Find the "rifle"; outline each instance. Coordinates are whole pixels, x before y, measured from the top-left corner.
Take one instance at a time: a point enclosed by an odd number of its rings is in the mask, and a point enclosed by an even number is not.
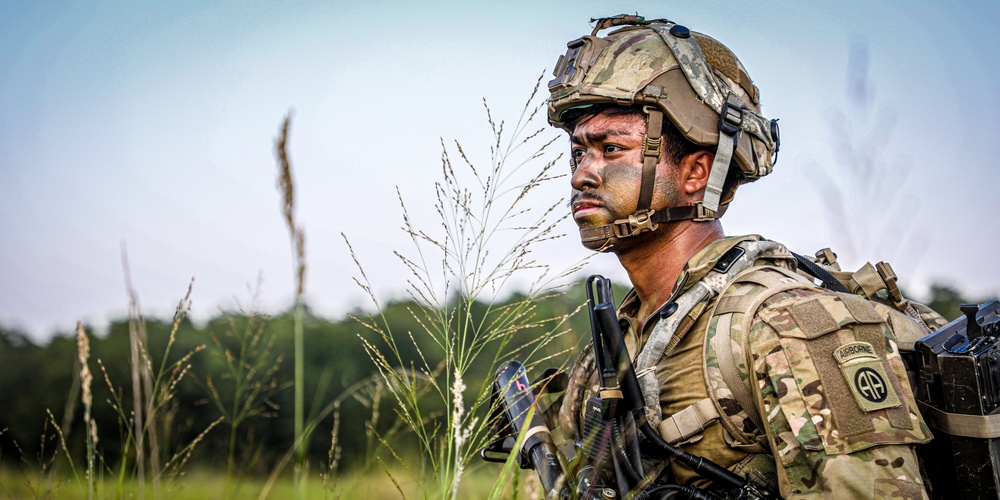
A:
[[[495,462],[504,462],[511,452],[516,452],[518,463],[521,469],[533,468],[537,474],[548,499],[568,499],[572,497],[567,484],[566,473],[560,462],[558,452],[553,443],[549,430],[538,413],[533,414],[528,421],[528,411],[536,402],[523,364],[513,359],[505,363],[498,369],[491,396],[491,408],[495,409],[490,421],[494,421],[493,428],[497,437],[481,451],[481,457],[485,460]],[[516,439],[523,431],[526,435],[520,450],[514,450]]]

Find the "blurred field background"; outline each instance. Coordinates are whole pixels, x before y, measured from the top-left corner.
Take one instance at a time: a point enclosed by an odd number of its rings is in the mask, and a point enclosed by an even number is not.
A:
[[[416,480],[400,481],[399,489],[383,471],[369,473],[353,472],[346,474],[335,487],[329,487],[317,478],[307,479],[302,496],[307,499],[352,498],[424,498],[428,493],[423,485]],[[67,479],[56,480],[46,479],[29,471],[4,469],[0,475],[4,498],[56,498],[72,500],[80,500],[88,498],[85,492],[73,487]],[[201,469],[180,479],[166,482],[163,491],[163,498],[182,498],[194,500],[215,500],[226,497],[226,487],[224,479],[208,470]],[[496,471],[500,467],[485,467],[468,473],[461,486],[458,498],[487,498],[496,481]],[[265,480],[252,478],[243,482],[237,493],[231,493],[231,498],[256,498],[266,485]],[[295,498],[295,488],[290,478],[283,477],[272,486],[270,497],[275,498]],[[520,470],[517,481],[510,477],[512,487],[504,491],[504,497],[515,497],[514,487],[527,489],[517,494],[527,498],[530,487],[518,482],[534,480]],[[118,497],[118,485],[112,480],[99,486],[97,497],[102,498]],[[129,483],[123,488],[121,496],[125,498],[135,498],[139,496],[137,484]],[[37,488],[38,483],[45,485],[40,492]]]
[[[582,287],[568,284],[594,272],[628,283],[608,255],[573,268],[585,254],[558,198],[566,193],[562,138],[537,158],[521,150],[510,190],[490,193],[490,169],[533,130],[513,126],[535,79],[596,16],[636,10],[633,4],[569,3],[537,11],[528,3],[477,8],[446,3],[421,8],[387,3],[294,10],[231,3],[140,11],[110,1],[89,5],[0,8],[0,121],[0,498],[439,498],[532,497],[532,474],[506,474],[473,456],[487,433],[487,389],[497,360],[522,357],[542,368],[570,363],[589,336]],[[889,260],[912,295],[953,319],[959,304],[996,295],[1000,265],[991,257],[1000,237],[989,219],[999,202],[989,191],[997,143],[976,137],[1000,126],[994,71],[972,47],[995,45],[995,6],[918,3],[900,16],[898,6],[855,2],[832,8],[691,3],[664,13],[660,4],[644,2],[639,13],[681,21],[730,43],[757,80],[767,114],[783,118],[782,154],[774,177],[742,189],[725,222],[728,233],[759,232],[806,253],[830,245],[852,269],[867,260]],[[444,240],[420,239],[445,225],[460,231],[469,192],[485,201],[517,195],[522,186],[533,186],[534,213],[552,210],[552,227],[534,222],[504,226],[496,245],[482,245],[489,228],[470,229],[469,240],[494,258],[520,257],[516,227],[547,228],[530,259],[509,261],[496,279],[474,281],[486,262],[466,253],[466,269],[452,256],[421,262],[414,241],[436,251]],[[514,270],[572,269],[553,286],[537,288]],[[928,25],[954,27],[962,50],[947,53],[926,34]],[[289,105],[296,107],[287,149],[274,141]],[[940,208],[957,198],[963,201],[962,217]],[[456,353],[472,346],[478,358],[457,360]],[[559,135],[546,129],[534,138],[544,143]]]

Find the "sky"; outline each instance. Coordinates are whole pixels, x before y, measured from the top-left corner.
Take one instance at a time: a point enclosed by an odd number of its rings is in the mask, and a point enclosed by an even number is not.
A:
[[[128,305],[121,257],[126,249],[132,281],[147,315],[169,316],[194,277],[192,316],[197,322],[257,301],[264,312],[278,313],[291,305],[294,287],[290,239],[279,210],[273,143],[284,115],[293,112],[289,148],[297,189],[297,217],[306,234],[306,302],[315,313],[333,318],[369,304],[342,234],[350,241],[380,300],[405,296],[406,270],[392,252],[412,253],[412,244],[403,231],[399,192],[415,224],[435,229],[434,183],[440,180],[442,145],[458,141],[474,164],[489,165],[492,135],[482,100],[497,122],[515,123],[540,74],[545,82],[567,42],[591,32],[590,17],[637,12],[649,18],[667,18],[717,38],[737,54],[760,89],[764,116],[781,118],[782,148],[774,174],[741,189],[723,224],[727,234],[759,233],[808,255],[825,246],[835,249],[847,269],[882,260],[892,263],[904,286],[919,298],[931,283],[948,283],[976,297],[1000,296],[1000,271],[996,159],[1000,149],[1000,73],[991,53],[1000,43],[1000,4],[993,2],[859,1],[819,2],[480,2],[354,1],[244,2],[0,1],[0,324],[23,329],[39,342],[82,321],[99,329],[126,314]],[[565,237],[539,247],[534,257],[557,270],[586,257],[571,220],[558,225]],[[584,271],[627,280],[612,255],[589,259]],[[567,177],[540,188],[537,204],[541,209],[569,193]],[[544,130],[559,151],[569,147],[556,130]]]

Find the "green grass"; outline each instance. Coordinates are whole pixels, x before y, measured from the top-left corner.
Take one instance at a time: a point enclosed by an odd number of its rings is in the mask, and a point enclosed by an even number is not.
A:
[[[311,499],[351,498],[366,499],[399,498],[405,497],[410,499],[437,498],[428,488],[426,482],[411,478],[403,471],[393,472],[399,487],[382,471],[374,471],[362,474],[345,474],[332,489],[327,488],[314,471],[306,475],[303,482],[304,497]],[[54,498],[71,500],[86,499],[86,485],[77,484],[70,476],[50,479],[35,471],[5,467],[0,470],[0,499],[45,499]],[[182,498],[194,500],[219,500],[226,495],[226,475],[224,470],[194,469],[191,473],[177,479],[163,480],[162,493],[163,498]],[[466,473],[461,483],[458,498],[487,498],[498,477],[500,466],[489,465]],[[231,498],[256,499],[265,485],[266,477],[245,479]],[[290,473],[275,483],[267,498],[275,499],[293,498],[295,494],[294,480]],[[98,477],[96,498],[119,498],[117,478],[107,477],[102,480]],[[135,481],[126,483],[120,498],[139,498],[139,485]],[[518,482],[506,477],[507,482],[513,484],[523,483],[530,472],[520,471]],[[515,498],[509,489],[502,498]],[[522,491],[516,498],[529,498]]]

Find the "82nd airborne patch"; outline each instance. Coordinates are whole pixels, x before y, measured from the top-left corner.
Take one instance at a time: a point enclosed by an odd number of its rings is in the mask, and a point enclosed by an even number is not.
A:
[[[834,352],[834,356],[838,362],[845,377],[849,388],[859,406],[866,412],[899,406],[901,403],[893,385],[886,373],[882,362],[872,345],[866,342],[857,341],[846,344],[837,348]]]

